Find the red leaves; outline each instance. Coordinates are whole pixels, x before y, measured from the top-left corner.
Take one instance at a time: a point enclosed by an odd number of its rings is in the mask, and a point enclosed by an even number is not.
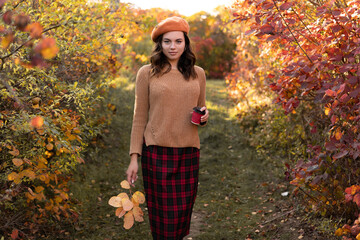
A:
[[[274,4],[271,2],[264,2],[261,7],[262,9],[267,10],[274,8]]]
[[[30,22],[30,20],[29,16],[22,14],[15,16],[14,22],[15,26],[21,31],[24,31],[26,27]]]
[[[43,28],[40,24],[36,22],[36,23],[29,24],[26,28],[25,30],[29,32],[30,32],[30,37],[34,38],[35,39],[41,38],[42,32],[43,32]]]
[[[358,205],[356,206],[360,207],[360,193],[358,193],[353,197],[353,201]]]
[[[267,34],[273,34],[274,29],[275,28],[270,25],[270,24],[266,24],[262,26],[261,25],[260,30],[261,32]]]
[[[327,209],[334,205],[334,211],[340,207],[339,190],[345,188],[343,181],[335,185],[333,179],[341,179],[348,175],[357,182],[360,177],[357,164],[360,156],[359,140],[360,124],[359,108],[360,104],[360,71],[358,59],[360,52],[359,41],[360,27],[358,23],[360,22],[359,5],[358,1],[347,1],[342,4],[335,4],[331,0],[319,6],[310,5],[299,1],[271,1],[267,0],[257,1],[244,0],[249,8],[236,10],[241,14],[246,11],[248,16],[252,16],[246,36],[255,33],[261,53],[271,56],[272,66],[279,74],[273,79],[269,80],[269,87],[276,95],[276,102],[281,104],[285,113],[295,113],[297,107],[302,103],[301,113],[306,121],[314,124],[306,129],[309,140],[319,147],[307,149],[311,157],[304,156],[311,164],[293,169],[295,179],[292,183],[305,189],[312,195],[325,198],[320,200]],[[347,201],[352,201],[360,207],[360,191],[346,196]],[[310,175],[309,170],[313,166],[321,163],[328,164]],[[247,51],[246,44],[238,45],[239,51]],[[340,230],[346,233],[350,232],[350,227]],[[331,171],[335,176],[324,176]],[[260,71],[260,67],[247,71]],[[309,182],[317,186],[307,186]],[[310,12],[317,15],[309,16]]]
[[[333,159],[336,160],[345,156],[349,153],[347,150],[343,150],[339,152],[333,156]]]
[[[250,35],[258,30],[255,28],[251,29],[250,29],[245,32],[246,37],[247,36]]]
[[[13,229],[12,233],[11,234],[11,238],[15,240],[16,238],[17,240],[19,236],[19,232],[18,229]]]
[[[294,5],[292,4],[294,3],[288,2],[286,2],[282,4],[279,8],[281,10],[287,10]]]
[[[12,18],[13,14],[12,11],[9,11],[5,12],[3,16],[3,20],[5,24],[10,25],[12,22]]]
[[[345,194],[346,192],[345,198],[345,202],[349,202],[353,201],[360,209],[360,186],[358,185],[352,185],[352,186],[345,189]]]

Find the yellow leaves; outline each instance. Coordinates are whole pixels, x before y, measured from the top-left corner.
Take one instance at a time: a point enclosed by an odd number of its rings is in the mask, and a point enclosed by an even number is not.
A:
[[[123,180],[120,184],[122,188],[126,189],[130,189],[130,185],[127,180]]]
[[[122,206],[125,211],[130,211],[133,207],[134,205],[130,199],[126,198],[122,198],[121,200]]]
[[[15,159],[12,159],[13,164],[18,167],[22,165],[24,163],[22,159],[17,158],[13,158]]]
[[[337,128],[337,129],[334,135],[335,135],[336,140],[340,140],[343,134],[340,128]]]
[[[110,198],[108,202],[109,205],[115,207],[119,208],[122,207],[122,198],[117,196],[114,196]]]
[[[129,199],[128,195],[125,193],[121,193],[117,195],[117,197],[124,198],[128,198]]]
[[[130,229],[134,224],[134,217],[132,212],[131,211],[129,212],[126,214],[125,213],[124,220],[124,225],[123,225],[125,229]]]
[[[143,204],[145,202],[145,198],[144,194],[139,191],[137,191],[133,194],[132,198],[135,199],[133,200],[141,204]]]
[[[4,37],[2,38],[1,43],[2,48],[7,49],[12,42],[13,42],[14,38],[14,34],[13,33],[9,33]]]
[[[21,182],[21,178],[22,178],[18,173],[12,172],[8,175],[8,180],[10,181],[14,181],[15,184],[19,184]]]
[[[52,143],[48,143],[46,146],[46,149],[50,151],[53,150],[54,146]]]
[[[36,97],[32,99],[32,108],[37,109],[39,108],[39,103],[40,105],[41,98],[37,97]]]
[[[115,214],[116,216],[120,218],[125,215],[126,211],[122,209],[124,208],[120,207],[116,209]]]
[[[133,216],[134,214],[135,221],[139,222],[143,222],[144,220],[143,215],[144,217],[144,214],[140,207],[133,207],[135,208],[131,211],[133,211]]]
[[[350,228],[347,224],[345,225],[341,228],[338,228],[335,232],[335,236],[339,236],[346,235],[350,233]]]
[[[19,150],[18,150],[14,147],[12,151],[9,151],[10,154],[16,157],[17,156],[19,155]]]
[[[44,191],[44,187],[40,186],[38,186],[35,188],[35,192],[40,193]]]
[[[41,40],[35,48],[35,51],[39,53],[46,59],[50,59],[56,56],[59,50],[54,39],[52,38],[46,38],[42,40]]]
[[[25,176],[31,179],[32,180],[34,180],[36,176],[34,171],[33,171],[29,169],[25,169],[27,170],[23,170],[23,171],[19,173],[23,176]]]
[[[131,196],[131,200],[128,194],[123,192],[117,195],[110,198],[108,203],[112,206],[117,208],[115,212],[115,215],[120,218],[124,215],[124,229],[130,229],[134,225],[134,221],[140,222],[144,221],[144,213],[138,205],[145,202],[145,198],[144,194],[139,191],[137,191]],[[127,180],[123,180],[120,184],[122,188],[126,189],[130,189],[131,187]],[[131,189],[130,192],[131,194]]]
[[[15,184],[19,184],[22,180],[23,177],[27,177],[32,180],[34,180],[36,176],[34,171],[33,171],[29,169],[26,169],[18,173],[14,172],[11,172],[7,177],[8,180],[10,181],[14,181]]]
[[[328,116],[331,110],[331,108],[329,108],[325,107],[325,115],[327,115]]]

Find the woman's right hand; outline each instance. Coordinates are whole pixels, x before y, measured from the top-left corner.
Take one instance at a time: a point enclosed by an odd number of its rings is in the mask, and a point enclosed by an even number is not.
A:
[[[138,176],[137,177],[138,167],[138,154],[132,154],[131,156],[131,160],[128,168],[126,172],[127,176],[127,181],[133,186],[134,186],[134,182],[137,180]]]

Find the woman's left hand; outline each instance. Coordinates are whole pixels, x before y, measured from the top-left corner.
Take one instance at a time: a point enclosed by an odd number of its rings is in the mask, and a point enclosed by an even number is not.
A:
[[[200,111],[204,111],[205,109],[205,113],[201,118],[201,123],[204,123],[208,121],[209,113],[208,109],[204,106],[200,109]]]

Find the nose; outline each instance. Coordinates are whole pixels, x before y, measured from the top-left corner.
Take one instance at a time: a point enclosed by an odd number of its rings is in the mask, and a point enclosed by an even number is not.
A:
[[[171,43],[170,48],[173,49],[175,48],[175,43]]]

